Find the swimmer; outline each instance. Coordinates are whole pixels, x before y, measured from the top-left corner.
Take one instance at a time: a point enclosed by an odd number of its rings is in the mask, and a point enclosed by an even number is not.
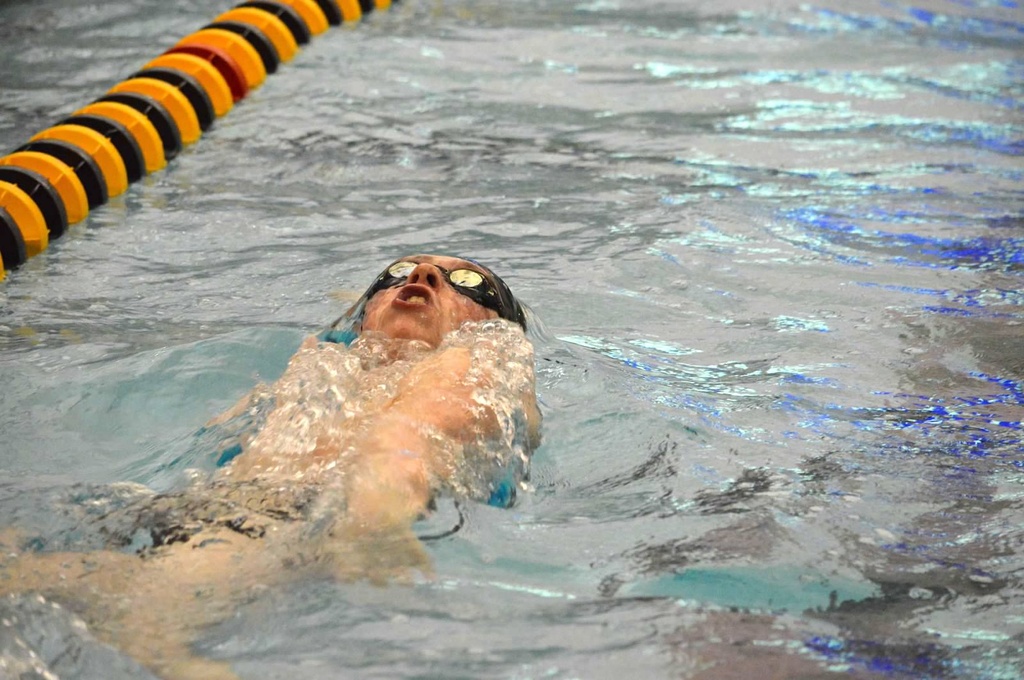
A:
[[[331,484],[341,492],[350,522],[372,532],[408,524],[426,512],[435,493],[446,489],[495,504],[508,504],[528,466],[529,453],[539,444],[540,415],[536,404],[532,349],[525,337],[525,311],[502,280],[481,264],[453,257],[421,255],[401,258],[386,267],[355,305],[322,335],[306,340],[270,394],[250,395],[227,414],[227,419],[256,408],[261,400],[275,403],[255,437],[238,442],[245,452],[223,471],[222,478],[250,481],[290,481],[321,486]]]
[[[381,582],[431,570],[424,548],[413,532],[413,523],[430,513],[436,496],[444,494],[499,505],[510,505],[528,473],[529,457],[538,444],[541,418],[536,402],[532,346],[525,334],[527,322],[523,307],[500,278],[480,264],[453,256],[420,255],[398,258],[381,273],[359,300],[326,331],[304,341],[277,382],[260,386],[208,426],[207,433],[223,433],[224,463],[213,476],[176,493],[120,490],[109,511],[68,533],[100,535],[103,550],[34,553],[24,549],[29,538],[12,531],[0,533],[0,594],[35,592],[69,604],[98,635],[166,678],[233,678],[228,665],[192,656],[188,645],[202,627],[223,619],[259,590],[309,574]]]

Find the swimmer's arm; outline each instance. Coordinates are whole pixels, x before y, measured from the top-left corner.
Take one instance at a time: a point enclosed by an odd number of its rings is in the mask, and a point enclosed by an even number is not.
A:
[[[374,424],[374,428],[354,443],[361,459],[353,467],[346,488],[348,520],[362,533],[376,533],[409,526],[427,512],[431,496],[429,453],[431,442],[399,414],[385,414]]]
[[[398,390],[399,396],[393,399],[353,443],[361,458],[351,466],[353,472],[346,489],[349,519],[368,533],[402,525],[410,525],[427,512],[432,494],[432,482],[447,479],[458,464],[452,457],[452,447],[438,444],[437,435],[456,440],[471,437],[480,430],[482,421],[494,421],[493,427],[497,427],[493,412],[472,402],[472,387],[463,381],[470,366],[470,354],[461,348],[446,351],[417,367],[404,379]]]
[[[396,397],[388,407],[391,412],[404,415],[410,423],[416,423],[454,439],[466,441],[498,434],[501,427],[493,409],[475,400],[476,387],[466,380],[471,364],[470,351],[464,348],[449,348],[418,366],[403,380]],[[531,450],[539,446],[542,417],[537,402],[534,376],[531,371],[529,383],[521,395],[522,408],[525,415],[528,441]]]
[[[497,432],[498,422],[492,409],[475,401],[473,397],[476,387],[468,382],[467,378],[471,364],[470,351],[464,348],[449,348],[420,363],[401,382],[396,396],[387,407],[389,412],[405,417],[405,427],[418,426],[456,440],[466,441]]]
[[[347,501],[350,518],[366,527],[384,527],[412,523],[427,512],[432,494],[432,484],[449,478],[460,462],[452,459],[453,448],[437,444],[438,435],[458,441],[467,441],[497,433],[499,426],[494,410],[474,400],[475,387],[466,380],[471,361],[470,352],[463,348],[450,348],[418,366],[404,379],[396,397],[354,443],[361,456],[347,490]],[[541,417],[532,385],[522,396],[531,448],[539,445]]]

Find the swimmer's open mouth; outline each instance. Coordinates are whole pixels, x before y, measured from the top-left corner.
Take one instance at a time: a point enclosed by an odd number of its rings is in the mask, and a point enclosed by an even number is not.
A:
[[[394,301],[409,306],[424,306],[432,301],[433,293],[428,287],[417,284],[407,284],[400,289]]]

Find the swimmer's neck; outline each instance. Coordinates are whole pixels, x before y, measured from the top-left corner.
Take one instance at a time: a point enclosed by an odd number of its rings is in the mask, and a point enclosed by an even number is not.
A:
[[[433,346],[423,341],[414,339],[393,338],[380,333],[369,332],[362,335],[353,343],[370,355],[375,355],[384,363],[393,363],[397,361],[417,361],[437,351],[438,347]]]

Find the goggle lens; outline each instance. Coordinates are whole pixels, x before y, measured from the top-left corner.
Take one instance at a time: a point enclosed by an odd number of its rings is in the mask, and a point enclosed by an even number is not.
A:
[[[439,267],[453,285],[465,288],[478,288],[484,284],[485,280],[482,274],[476,271],[468,269],[457,269],[449,271]],[[391,265],[387,271],[390,276],[396,279],[403,280],[407,278],[416,267],[418,263],[406,261],[401,261]]]
[[[400,279],[404,279],[409,276],[416,266],[416,263],[404,261],[393,263],[388,269],[388,274],[393,277]]]
[[[477,288],[484,284],[484,278],[479,272],[467,269],[457,269],[448,273],[448,277],[452,284],[459,286],[471,288]]]

